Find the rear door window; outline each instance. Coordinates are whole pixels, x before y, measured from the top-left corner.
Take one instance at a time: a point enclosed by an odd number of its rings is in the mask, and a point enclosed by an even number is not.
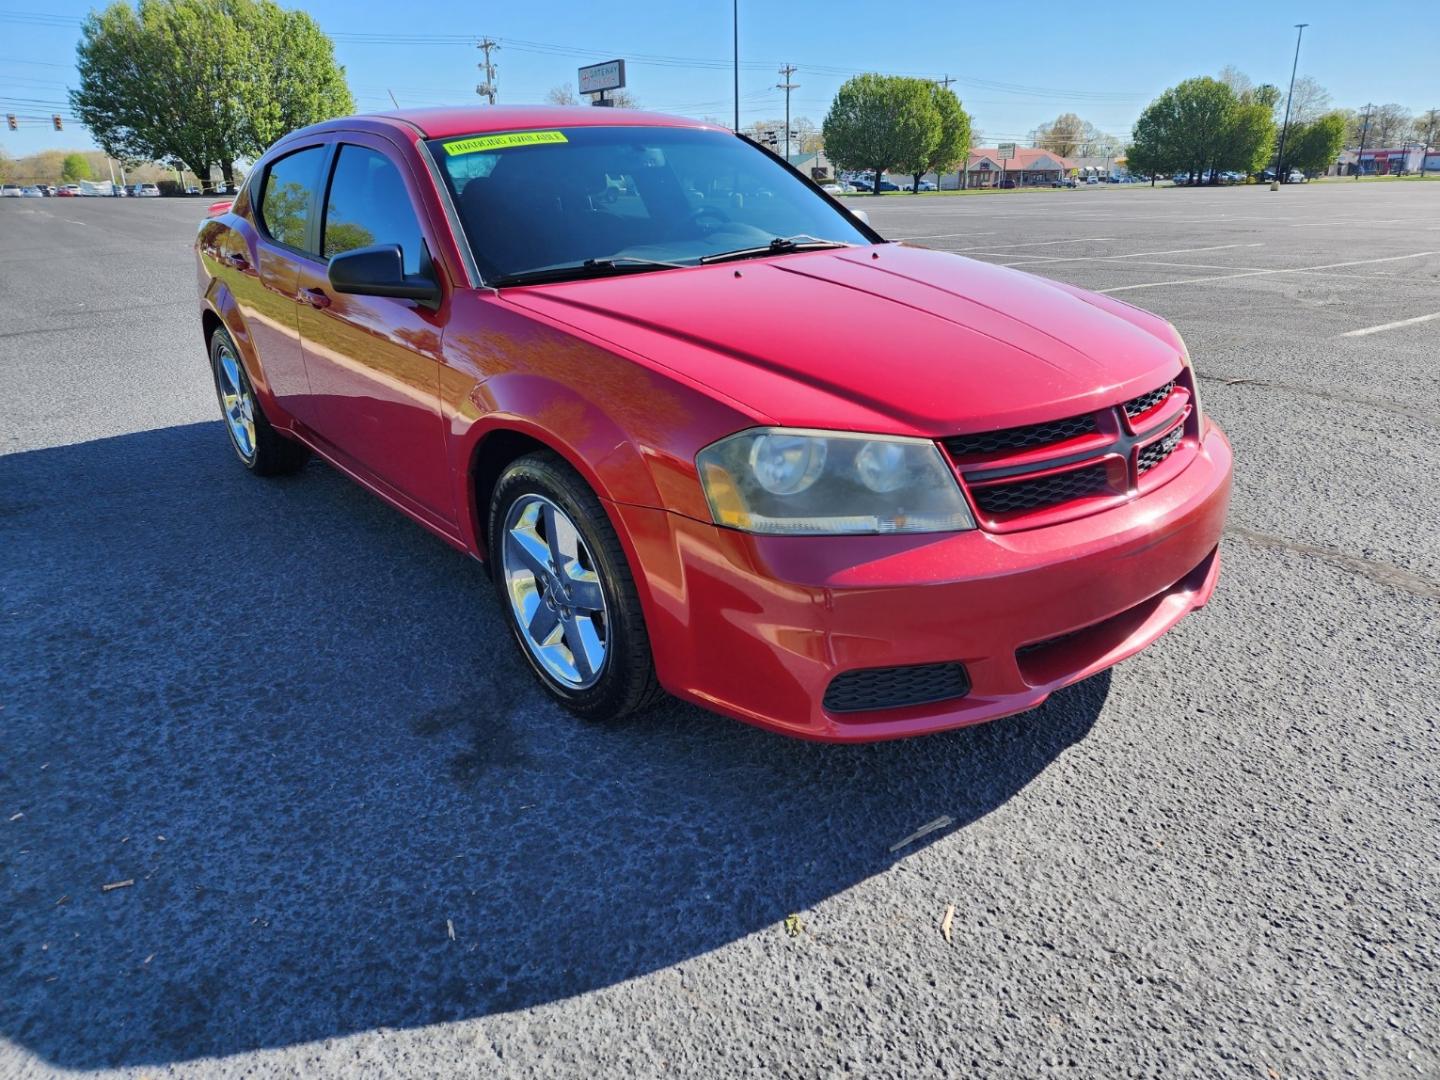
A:
[[[260,223],[269,236],[281,244],[304,251],[311,250],[308,240],[309,216],[320,181],[326,148],[317,145],[280,158],[268,167],[259,206]]]
[[[398,167],[389,157],[375,150],[356,145],[341,145],[327,196],[323,229],[322,255],[326,258],[358,248],[380,244],[398,244],[402,249],[405,272],[411,275],[419,274],[422,243],[418,218]]]

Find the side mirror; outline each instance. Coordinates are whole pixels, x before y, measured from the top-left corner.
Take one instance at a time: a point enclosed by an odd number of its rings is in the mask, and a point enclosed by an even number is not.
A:
[[[334,256],[330,259],[327,277],[334,292],[411,299],[427,307],[437,307],[441,299],[441,290],[434,275],[405,275],[401,245],[389,244],[357,248]]]
[[[870,225],[870,218],[868,212],[862,209],[850,209],[851,215],[866,225]]]

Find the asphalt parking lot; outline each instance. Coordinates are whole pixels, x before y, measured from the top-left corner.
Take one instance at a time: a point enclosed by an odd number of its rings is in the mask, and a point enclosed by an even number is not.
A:
[[[1392,1077],[1440,1074],[1440,744],[1440,383],[1440,195],[1440,183],[1197,190],[1103,189],[989,196],[857,199],[883,234],[1095,288],[1163,314],[1182,330],[1201,376],[1204,405],[1232,436],[1237,482],[1217,597],[1150,649],[1029,714],[945,735],[864,747],[804,745],[676,704],[612,728],[588,727],[547,704],[519,666],[480,568],[319,463],[279,483],[244,475],[225,443],[201,347],[189,243],[204,203],[175,200],[0,200],[0,928],[0,1077],[121,1068],[137,1075],[789,1075]]]

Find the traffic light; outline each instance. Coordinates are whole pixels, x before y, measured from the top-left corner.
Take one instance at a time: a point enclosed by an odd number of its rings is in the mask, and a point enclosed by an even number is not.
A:
[[[13,114],[7,114],[7,123],[9,130],[17,130],[18,126],[17,117]]]
[[[62,117],[58,114],[54,114],[52,118],[54,130],[59,131],[63,130],[63,126]]]

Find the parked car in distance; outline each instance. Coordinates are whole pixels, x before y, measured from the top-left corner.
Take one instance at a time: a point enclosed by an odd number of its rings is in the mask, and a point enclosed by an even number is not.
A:
[[[138,197],[160,197],[161,193],[158,185],[151,183],[143,183],[138,185],[134,195]]]
[[[23,192],[21,185],[7,184],[0,185],[0,197],[21,197]]]
[[[1232,458],[1225,436],[1202,412],[1189,353],[1169,322],[1116,299],[956,254],[890,243],[741,136],[682,118],[587,108],[470,106],[337,119],[292,133],[263,153],[235,200],[215,204],[197,232],[198,312],[226,435],[241,465],[260,476],[297,472],[314,453],[488,569],[507,631],[546,694],[580,716],[606,721],[646,707],[665,691],[711,710],[791,735],[850,743],[942,730],[1018,712],[1144,648],[1209,599],[1218,579]],[[610,176],[625,176],[629,196],[598,201]]]
[[[1057,188],[1077,188],[1078,182],[1074,177],[1062,177],[1053,181],[1051,186]]]
[[[67,184],[59,187],[56,192],[56,197],[76,197],[80,195],[80,188],[78,184]]]
[[[22,189],[22,197],[33,198],[44,198],[44,193],[39,186],[27,186]]]
[[[831,195],[840,195],[848,193],[853,190],[848,184],[832,181],[819,184],[822,190]]]
[[[918,191],[925,192],[932,192],[937,190],[935,183],[927,180],[921,180],[918,184]]]

